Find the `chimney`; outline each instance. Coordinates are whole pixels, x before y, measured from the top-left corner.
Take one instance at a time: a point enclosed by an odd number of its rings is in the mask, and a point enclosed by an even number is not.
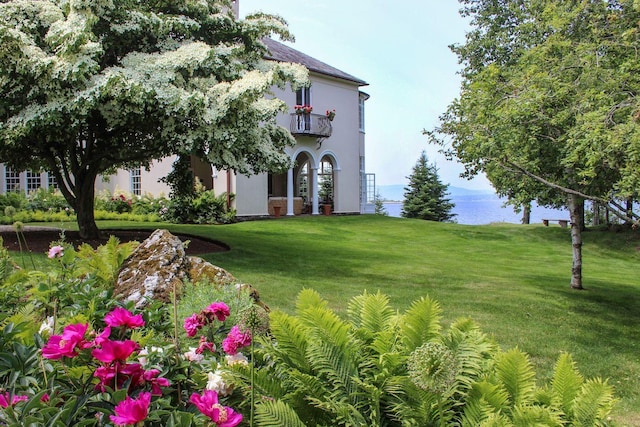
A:
[[[238,20],[239,16],[239,0],[232,0],[231,2],[234,15]]]

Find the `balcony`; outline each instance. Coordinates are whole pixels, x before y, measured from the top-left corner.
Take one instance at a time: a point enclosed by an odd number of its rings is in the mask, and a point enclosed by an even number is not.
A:
[[[291,119],[290,130],[293,136],[307,136],[319,138],[326,138],[331,136],[332,132],[332,127],[331,122],[325,115],[309,113],[305,113],[301,114],[291,114]]]

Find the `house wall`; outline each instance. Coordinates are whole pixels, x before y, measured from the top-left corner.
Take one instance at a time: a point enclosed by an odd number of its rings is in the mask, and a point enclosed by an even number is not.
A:
[[[142,194],[149,194],[156,197],[161,196],[168,196],[170,189],[165,183],[159,182],[159,179],[165,177],[172,170],[172,166],[177,156],[171,156],[161,160],[153,161],[149,171],[141,168],[141,178]],[[109,176],[105,179],[99,177],[96,181],[96,195],[103,191],[111,194],[121,191],[127,193],[131,193],[131,180],[130,171],[120,169],[114,174]]]
[[[235,201],[234,206],[237,210],[237,216],[264,216],[268,215],[268,187],[267,174],[261,174],[248,177],[241,175],[236,176],[235,183]]]

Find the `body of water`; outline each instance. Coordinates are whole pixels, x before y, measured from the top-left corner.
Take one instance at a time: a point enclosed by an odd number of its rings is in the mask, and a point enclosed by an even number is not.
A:
[[[460,224],[476,225],[502,222],[520,224],[522,217],[522,213],[516,214],[511,206],[503,207],[505,200],[500,198],[494,194],[475,194],[471,195],[466,195],[450,196],[451,201],[455,204],[453,211],[456,215],[454,221]],[[531,224],[538,223],[542,223],[542,219],[554,219],[552,220],[564,219],[569,220],[569,214],[568,210],[551,209],[534,205],[532,208],[530,220]],[[395,217],[401,217],[402,202],[385,202],[384,206],[389,215]]]

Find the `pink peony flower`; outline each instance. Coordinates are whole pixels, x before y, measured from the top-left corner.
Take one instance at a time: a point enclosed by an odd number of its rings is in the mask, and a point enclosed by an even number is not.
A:
[[[6,408],[10,406],[12,406],[19,402],[26,401],[30,398],[29,397],[25,395],[14,395],[12,396],[7,392],[0,394],[0,407],[2,408]]]
[[[110,363],[114,361],[125,361],[138,347],[137,342],[131,340],[119,341],[114,341],[106,340],[101,345],[101,349],[94,349],[92,352],[93,357],[104,363]]]
[[[117,307],[109,313],[105,315],[104,319],[105,323],[109,326],[114,327],[124,326],[131,329],[140,327],[144,326],[145,323],[140,314],[134,315],[126,309],[121,307]]]
[[[242,333],[237,325],[236,325],[231,328],[229,333],[222,343],[223,350],[230,355],[235,355],[241,347],[245,347],[251,344],[251,335],[249,331]]]
[[[107,326],[101,333],[96,336],[93,342],[94,347],[95,346],[100,346],[106,341],[108,341],[111,333],[111,327]]]
[[[205,309],[204,313],[213,315],[218,321],[224,322],[229,315],[230,315],[230,311],[228,306],[223,302],[214,302]]]
[[[194,404],[199,409],[201,413],[210,418],[219,427],[232,427],[237,426],[241,422],[243,418],[241,414],[235,412],[232,408],[224,406],[218,403],[218,395],[215,391],[209,390],[204,390],[203,394],[193,393],[190,398],[190,402]]]
[[[64,252],[64,247],[59,245],[58,245],[51,247],[48,252],[48,258],[52,259],[55,258],[59,258],[63,256]]]
[[[200,339],[199,344],[196,350],[194,351],[198,354],[202,354],[205,350],[207,350],[211,352],[215,352],[216,348],[214,343],[210,342],[207,341],[206,337],[202,336]]]
[[[157,396],[161,396],[162,392],[161,387],[167,387],[170,385],[170,381],[167,379],[162,377],[158,377],[160,371],[156,369],[150,369],[152,370],[145,371],[143,375],[144,382],[151,384],[152,389],[151,394]]]
[[[101,366],[96,369],[93,374],[94,377],[98,378],[99,382],[96,384],[95,389],[105,393],[107,387],[113,388],[113,381],[116,376],[117,371],[115,366],[111,365],[109,366]]]
[[[195,336],[197,332],[203,325],[200,320],[198,315],[194,313],[194,314],[184,319],[184,328],[188,336],[191,337]]]
[[[144,392],[139,395],[137,399],[132,399],[129,395],[114,408],[115,415],[110,415],[111,421],[118,426],[125,426],[134,425],[146,419],[148,415],[148,412],[151,399],[151,393],[147,392]]]
[[[85,334],[88,328],[88,324],[74,324],[66,326],[61,335],[52,335],[49,339],[47,343],[42,349],[42,354],[44,358],[56,360],[66,356],[70,358],[77,356],[77,349],[83,349],[92,345],[84,339]]]

